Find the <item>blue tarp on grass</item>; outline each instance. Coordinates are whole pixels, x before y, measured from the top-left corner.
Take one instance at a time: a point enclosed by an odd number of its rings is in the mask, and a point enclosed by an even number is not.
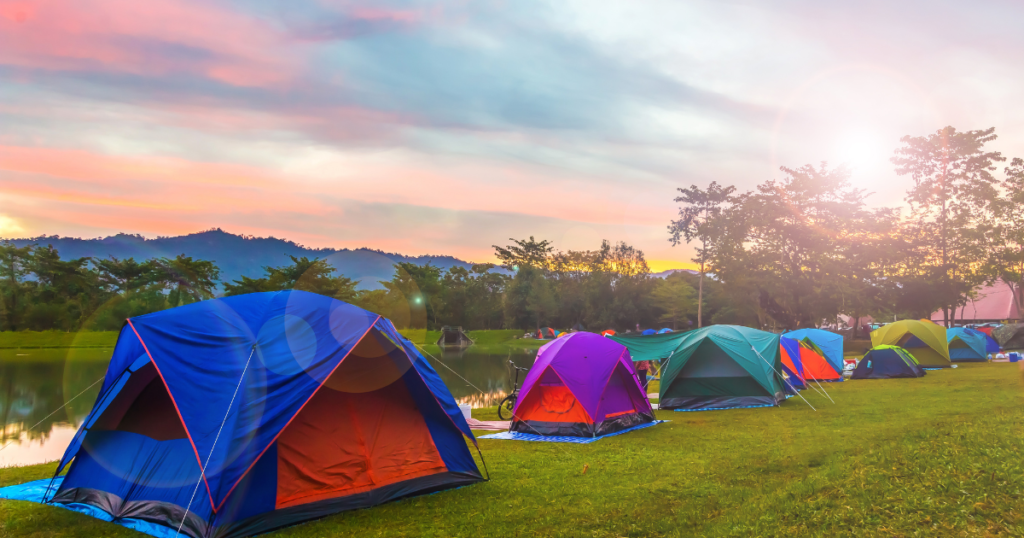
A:
[[[546,436],[516,432],[504,432],[477,437],[477,439],[489,439],[561,443],[588,444],[606,438],[653,426],[668,421],[664,420],[658,420],[653,422],[642,424],[616,432],[596,437],[554,436]]]
[[[160,538],[174,538],[176,531],[166,526],[151,523],[135,519],[125,518],[114,520],[112,516],[106,512],[90,505],[77,503],[53,503],[47,505],[74,511],[104,521],[114,523],[148,535]],[[39,503],[43,503],[45,498],[52,497],[62,483],[64,477],[60,476],[52,480],[46,479],[0,488],[0,499],[18,500]]]

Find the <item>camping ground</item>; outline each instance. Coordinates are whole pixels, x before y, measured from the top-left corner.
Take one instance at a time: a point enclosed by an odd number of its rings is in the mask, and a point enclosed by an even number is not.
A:
[[[851,381],[826,386],[835,404],[811,390],[803,392],[818,411],[794,397],[780,407],[707,412],[658,412],[658,417],[672,422],[583,445],[479,440],[492,481],[360,511],[345,513],[275,532],[280,537],[361,536],[599,536],[780,536],[817,535],[860,536],[1018,536],[1024,533],[1021,505],[1024,488],[1024,386],[1017,364],[965,364],[918,379]],[[134,532],[61,509],[11,501],[0,501],[0,537],[142,536]],[[49,477],[54,465],[0,469],[0,486]],[[494,409],[475,410],[476,418],[496,419]]]

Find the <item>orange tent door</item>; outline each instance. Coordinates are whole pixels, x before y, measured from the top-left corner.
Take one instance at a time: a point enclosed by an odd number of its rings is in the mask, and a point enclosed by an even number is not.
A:
[[[801,352],[800,359],[803,365],[805,378],[811,380],[828,381],[837,380],[841,378],[839,374],[833,369],[821,355],[810,349],[801,346],[800,351]]]

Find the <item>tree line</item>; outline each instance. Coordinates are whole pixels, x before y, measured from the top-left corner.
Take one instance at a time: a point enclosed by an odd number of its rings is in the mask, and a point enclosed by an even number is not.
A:
[[[446,325],[462,326],[468,330],[513,328],[527,330],[545,326],[602,329],[662,325],[677,328],[691,327],[694,308],[693,274],[675,274],[666,279],[653,278],[642,252],[624,243],[603,243],[597,250],[556,252],[549,241],[530,238],[494,248],[501,264],[479,264],[445,270],[429,264],[397,263],[392,279],[380,282],[380,290],[357,290],[357,282],[341,274],[325,259],[289,256],[290,263],[277,267],[263,267],[263,275],[219,283],[220,271],[215,262],[183,256],[145,260],[76,258],[62,261],[54,247],[0,245],[0,330],[119,330],[125,319],[214,297],[293,289],[312,292],[349,302],[392,319],[398,327],[437,329]]]

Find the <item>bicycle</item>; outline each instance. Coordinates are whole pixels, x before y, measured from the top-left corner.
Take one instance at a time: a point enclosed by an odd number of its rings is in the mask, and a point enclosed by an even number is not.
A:
[[[517,401],[519,388],[518,385],[520,372],[528,372],[529,368],[523,368],[516,366],[512,359],[507,362],[515,371],[515,379],[512,384],[512,392],[502,400],[498,406],[498,415],[501,420],[512,420],[514,411]],[[510,371],[510,379],[512,377]]]

